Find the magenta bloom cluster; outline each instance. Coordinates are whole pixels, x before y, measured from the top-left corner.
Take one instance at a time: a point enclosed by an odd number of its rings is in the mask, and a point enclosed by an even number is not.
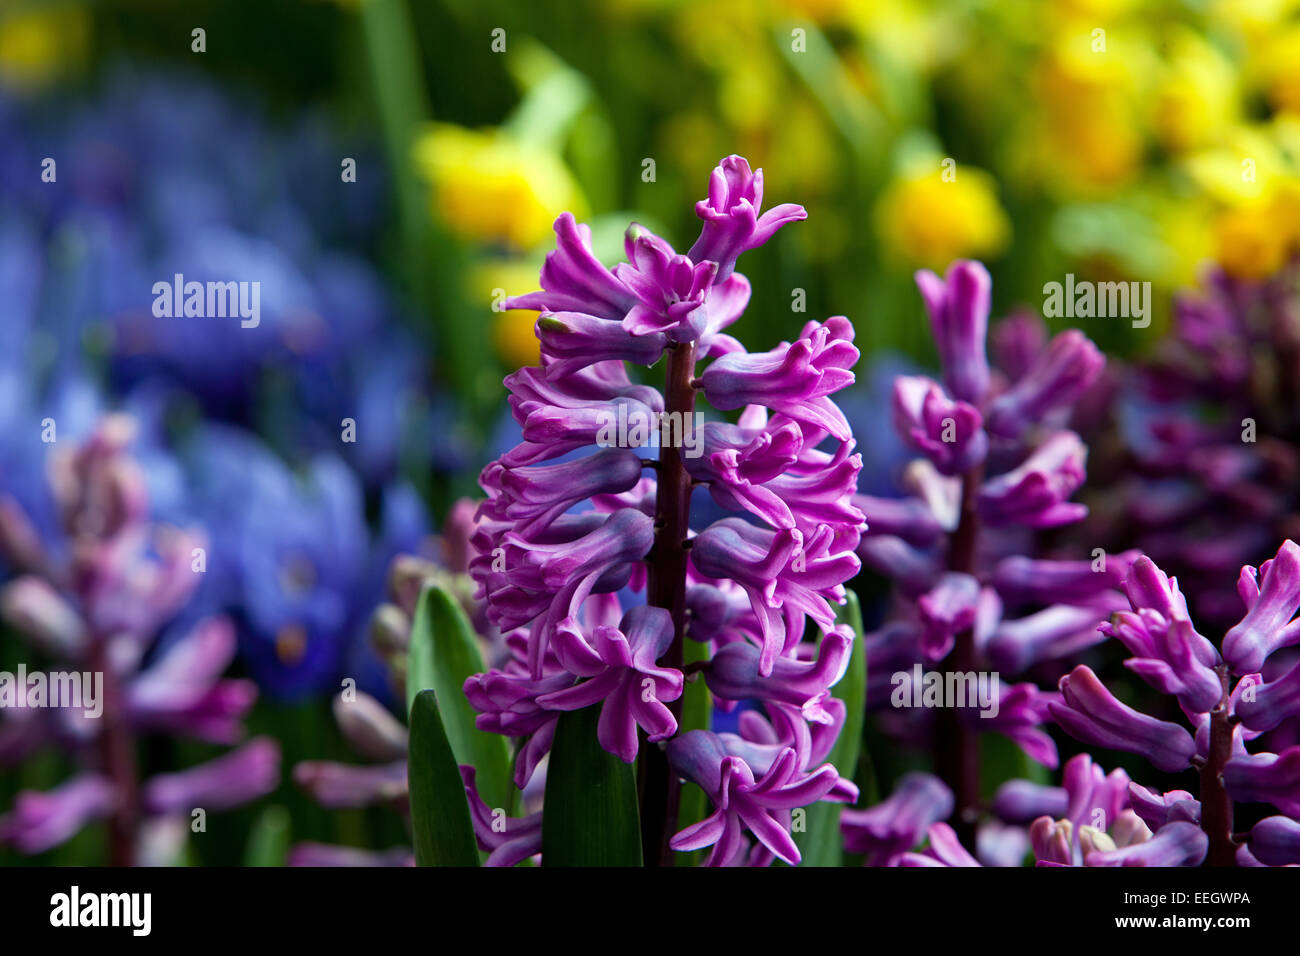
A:
[[[1300,747],[1293,744],[1277,752],[1247,745],[1300,713],[1300,663],[1287,667],[1279,651],[1300,642],[1300,546],[1288,539],[1269,562],[1241,568],[1237,586],[1246,614],[1226,633],[1219,649],[1195,629],[1176,579],[1167,577],[1148,557],[1137,560],[1124,583],[1132,610],[1119,613],[1101,630],[1122,643],[1132,656],[1124,665],[1161,694],[1174,698],[1186,722],[1164,720],[1133,709],[1116,698],[1090,668],[1081,664],[1059,682],[1063,700],[1049,705],[1053,717],[1069,734],[1090,745],[1140,754],[1159,770],[1169,773],[1198,770],[1198,796],[1184,789],[1161,793],[1133,785],[1132,807],[1162,841],[1183,847],[1179,865],[1197,865],[1208,859],[1214,865],[1300,865]],[[1266,817],[1244,834],[1233,829],[1234,803],[1269,803],[1281,813]]]
[[[51,791],[20,791],[10,812],[0,818],[0,840],[29,855],[56,847],[93,822],[108,820],[112,863],[171,863],[197,809],[218,812],[258,798],[275,789],[279,775],[280,748],[271,738],[260,737],[205,764],[139,781],[135,750],[137,737],[164,735],[226,745],[239,743],[244,734],[242,720],[257,696],[251,681],[223,678],[236,652],[236,633],[228,618],[208,618],[159,650],[159,633],[189,601],[207,564],[202,535],[150,522],[148,491],[142,469],[129,453],[136,426],[127,416],[109,415],[81,447],[51,453],[51,488],[66,537],[58,550],[43,546],[30,520],[13,499],[0,500],[0,549],[19,575],[0,592],[0,609],[6,622],[28,640],[34,653],[21,703],[6,700],[0,727],[0,765],[11,765],[53,746],[77,756],[81,769]],[[84,691],[81,702],[50,699],[54,675],[81,676],[93,684],[94,707]]]
[[[986,353],[992,279],[979,262],[958,261],[941,277],[925,270],[916,274],[942,365],[942,382],[920,375],[898,377],[893,393],[893,418],[896,431],[919,455],[903,476],[908,495],[902,498],[854,497],[870,523],[858,551],[865,564],[894,580],[898,595],[892,617],[868,641],[871,708],[889,703],[891,675],[946,660],[1008,677],[1102,641],[1096,625],[1124,603],[1118,589],[1135,553],[1052,561],[1035,557],[1031,532],[1076,522],[1086,514],[1086,507],[1069,499],[1085,479],[1086,445],[1067,425],[1071,409],[1101,373],[1105,361],[1091,341],[1074,329],[1047,340],[1037,319],[1021,315],[1004,321],[994,339],[999,367],[992,366]],[[1054,743],[1041,728],[1050,696],[1031,683],[1002,683],[997,715],[977,720],[969,707],[960,716],[982,730],[1000,732],[1013,740],[1034,760],[1055,768],[1058,760]]]
[[[749,303],[751,285],[735,268],[736,259],[806,213],[796,205],[763,210],[763,174],[733,155],[713,170],[707,199],[696,205],[703,231],[685,256],[637,224],[626,232],[626,260],[608,269],[593,254],[590,230],[565,213],[555,223],[557,245],[541,269],[541,290],[509,301],[510,308],[537,309],[542,363],[505,379],[524,440],[482,472],[485,493],[470,568],[491,622],[506,635],[510,661],[465,683],[481,728],[519,739],[515,783],[523,787],[548,751],[560,712],[599,705],[600,746],[630,763],[647,747],[665,745],[674,772],[707,791],[715,813],[672,839],[674,850],[712,847],[711,864],[797,862],[801,856],[790,834],[791,811],[819,800],[853,800],[857,790],[825,761],[845,718],[844,709],[829,692],[845,671],[853,637],[834,614],[860,564],[856,553],[865,518],[852,501],[860,465],[848,423],[831,396],[853,382],[853,327],[843,316],[806,324],[794,340],[754,354],[726,332]],[[764,710],[747,712],[735,735],[680,727],[685,639],[702,648],[689,679],[703,679],[720,702],[760,701]],[[602,430],[620,416],[688,429],[694,452],[658,430],[658,448],[602,442]],[[706,488],[725,515],[698,529],[690,521],[693,491]],[[803,638],[810,621],[823,636],[814,654]],[[537,846],[514,844],[502,859],[516,861]],[[485,847],[502,850],[500,834],[479,833]],[[708,406],[710,418],[695,430],[695,413]],[[663,388],[644,384],[653,365]]]

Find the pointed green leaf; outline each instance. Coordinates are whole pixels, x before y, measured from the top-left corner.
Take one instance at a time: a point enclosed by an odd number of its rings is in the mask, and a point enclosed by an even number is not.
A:
[[[849,590],[847,603],[839,612],[839,620],[852,628],[855,637],[846,674],[832,690],[833,695],[845,702],[847,710],[845,723],[827,760],[839,770],[841,776],[852,779],[859,759],[865,715],[866,657],[863,639],[860,604],[855,593]],[[822,801],[806,808],[806,832],[792,834],[802,854],[802,866],[842,866],[842,840],[839,827],[842,805]]]
[[[475,767],[478,792],[490,808],[511,807],[513,788],[510,778],[511,755],[509,745],[503,736],[479,730],[475,727],[476,713],[464,693],[463,686],[468,677],[486,670],[480,651],[477,635],[458,601],[442,587],[428,586],[421,594],[413,621],[407,671],[407,691],[408,707],[420,691],[431,688],[437,692],[446,734],[458,763]]]
[[[702,674],[697,674],[695,679],[687,682],[683,694],[683,708],[678,734],[700,729],[706,730],[710,729],[712,706],[712,699]],[[713,810],[707,795],[698,785],[687,783],[681,787],[678,820],[678,831],[701,821]],[[684,664],[706,661],[710,658],[710,645],[687,639],[684,643]],[[680,852],[675,855],[676,865],[685,867],[696,866],[704,857],[705,850]]]
[[[252,867],[276,867],[285,865],[291,834],[290,813],[282,806],[275,804],[267,807],[256,819],[251,829],[245,851],[244,865]]]
[[[597,736],[600,706],[594,706],[560,715],[550,756],[545,787],[542,858],[543,866],[642,866],[640,827],[634,767],[600,747]]]
[[[457,764],[445,731],[435,691],[425,690],[416,695],[410,714],[408,776],[411,818],[417,866],[478,866],[479,854],[473,831],[468,803]]]

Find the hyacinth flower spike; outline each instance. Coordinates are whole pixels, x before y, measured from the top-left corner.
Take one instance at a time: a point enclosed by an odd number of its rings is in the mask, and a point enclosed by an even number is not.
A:
[[[846,419],[831,397],[853,382],[853,327],[843,316],[806,324],[796,339],[753,354],[726,331],[743,313],[752,291],[736,260],[806,213],[789,203],[765,210],[763,174],[733,155],[713,170],[707,198],[696,205],[702,232],[685,255],[640,225],[627,229],[624,261],[607,268],[592,252],[590,230],[565,213],[555,223],[556,243],[540,274],[541,290],[508,300],[507,307],[537,310],[541,363],[505,380],[524,440],[483,471],[480,482],[488,497],[478,510],[469,569],[489,622],[504,634],[508,659],[463,684],[480,728],[515,740],[515,784],[527,786],[553,745],[564,714],[599,707],[596,737],[601,748],[636,769],[641,779],[641,846],[646,864],[669,865],[677,852],[712,846],[710,864],[797,862],[801,856],[790,834],[790,811],[818,801],[849,799],[857,791],[823,760],[845,720],[829,691],[843,675],[852,639],[836,621],[835,606],[847,600],[844,585],[861,567],[855,552],[865,519],[851,500],[861,463]],[[770,724],[747,721],[753,740],[682,725],[688,670],[730,705],[743,700],[758,702]],[[515,863],[541,848],[532,818],[518,819],[519,840],[478,835],[495,862]],[[697,784],[714,804],[714,813],[673,837],[682,779]],[[692,493],[705,488],[727,514],[705,527],[690,526]],[[628,366],[663,366],[662,389],[633,384]],[[659,442],[623,437],[609,425],[640,418]],[[816,655],[802,642],[809,622],[822,636]],[[705,651],[688,669],[684,643],[689,637]],[[705,407],[735,419],[697,422]],[[662,420],[680,424],[676,439],[659,428]]]
[[[1269,562],[1241,569],[1238,588],[1246,613],[1224,636],[1221,651],[1197,632],[1176,579],[1168,577],[1147,557],[1140,558],[1130,570],[1124,585],[1132,610],[1116,614],[1101,630],[1121,642],[1133,656],[1125,665],[1157,691],[1175,698],[1189,726],[1152,717],[1119,702],[1089,668],[1081,665],[1061,680],[1062,701],[1049,704],[1050,713],[1068,733],[1087,744],[1138,753],[1163,772],[1196,771],[1199,794],[1181,791],[1159,794],[1133,783],[1131,789],[1133,808],[1154,833],[1146,865],[1284,865],[1300,863],[1300,853],[1292,836],[1300,819],[1300,747],[1290,746],[1278,752],[1248,748],[1248,743],[1295,712],[1291,700],[1292,670],[1266,683],[1259,673],[1273,653],[1294,643],[1300,599],[1300,546],[1288,539]],[[1281,813],[1262,820],[1246,833],[1233,830],[1235,803],[1266,803]],[[1133,854],[1118,853],[1119,866]]]
[[[895,581],[897,596],[894,614],[868,641],[869,674],[910,673],[917,664],[961,675],[995,672],[1004,679],[1071,655],[1103,639],[1096,626],[1124,603],[1118,588],[1136,553],[1105,555],[1102,561],[1043,559],[1025,551],[1028,532],[1077,522],[1088,510],[1070,499],[1084,480],[1087,449],[1078,434],[1062,426],[1063,417],[1097,379],[1105,362],[1094,345],[1078,331],[1065,332],[1048,342],[1040,335],[995,336],[992,361],[989,352],[992,281],[984,265],[958,260],[941,276],[925,270],[915,275],[941,363],[940,379],[904,374],[893,382],[892,423],[903,444],[919,455],[903,475],[907,498],[893,499],[858,494],[853,500],[868,522],[857,552],[865,565]],[[969,853],[975,850],[980,732],[995,732],[1012,739],[1031,759],[1055,768],[1058,759],[1054,742],[1042,728],[1052,694],[1031,682],[1001,684],[997,713],[978,720],[971,706],[940,709],[930,729],[937,770],[957,804],[952,829]],[[872,687],[868,702],[878,709],[893,697]],[[1021,319],[1034,333],[1038,320]]]
[[[175,846],[168,834],[182,832],[195,809],[225,811],[264,796],[278,785],[280,753],[277,742],[262,736],[204,764],[140,780],[136,753],[139,737],[158,734],[224,745],[242,744],[244,718],[257,696],[252,682],[222,677],[235,655],[236,633],[227,618],[207,618],[153,654],[162,629],[189,600],[200,581],[193,562],[204,541],[200,535],[150,522],[148,488],[140,465],[129,453],[137,431],[132,418],[108,415],[80,447],[53,455],[50,485],[64,528],[63,559],[45,551],[20,529],[31,525],[13,502],[6,502],[0,542],[26,541],[28,545],[4,556],[15,566],[30,568],[0,590],[0,614],[41,653],[78,672],[90,671],[101,683],[93,710],[63,701],[56,707],[5,709],[0,726],[0,762],[14,762],[46,743],[64,745],[87,765],[64,783],[44,792],[20,791],[10,812],[0,817],[0,840],[27,854],[39,853],[65,842],[90,823],[108,821],[108,861],[113,865],[174,862],[157,856],[158,847]],[[20,688],[30,705],[39,683]]]

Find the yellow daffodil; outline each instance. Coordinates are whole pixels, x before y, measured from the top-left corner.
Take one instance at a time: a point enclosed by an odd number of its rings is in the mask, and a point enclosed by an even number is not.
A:
[[[1276,109],[1300,115],[1300,21],[1282,28],[1266,42],[1260,62],[1261,78],[1270,100]]]
[[[538,364],[540,356],[540,344],[534,330],[538,312],[515,309],[499,310],[505,297],[522,295],[537,290],[538,263],[527,261],[505,260],[485,263],[472,271],[470,293],[474,301],[481,301],[493,309],[491,334],[494,348],[503,365],[512,369]]]
[[[420,138],[415,147],[416,165],[432,184],[435,215],[459,236],[470,240],[505,243],[526,251],[549,237],[554,218],[565,209],[583,216],[586,206],[577,184],[560,158],[545,150],[530,147],[497,130],[471,130],[447,124],[437,124]]]
[[[1152,100],[1152,124],[1158,138],[1167,149],[1178,152],[1212,143],[1220,131],[1236,121],[1238,109],[1237,75],[1232,64],[1220,50],[1196,32],[1185,28],[1176,31],[1169,41],[1167,59],[1161,68],[1162,76]]]
[[[1272,200],[1247,203],[1223,210],[1214,221],[1215,259],[1230,275],[1241,278],[1262,278],[1275,272],[1286,260],[1291,242],[1291,238],[1278,219],[1279,206]]]
[[[936,159],[933,169],[900,177],[886,188],[877,208],[877,223],[886,250],[910,263],[938,269],[957,258],[996,256],[1006,246],[1011,226],[997,199],[995,183],[986,172],[958,165],[945,171]]]

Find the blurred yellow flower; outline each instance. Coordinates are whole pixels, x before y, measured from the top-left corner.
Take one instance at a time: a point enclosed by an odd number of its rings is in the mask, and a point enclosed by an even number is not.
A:
[[[1281,207],[1275,202],[1255,202],[1223,210],[1214,221],[1215,259],[1229,274],[1241,278],[1262,278],[1276,271],[1286,260],[1292,238],[1278,217]]]
[[[1041,140],[1044,180],[1059,187],[1111,190],[1136,178],[1142,158],[1144,138],[1138,115],[1139,92],[1143,89],[1150,62],[1150,47],[1131,33],[1076,23],[1067,25],[1045,53],[1036,70],[1033,89],[1040,113],[1031,138]]]
[[[22,89],[41,86],[56,77],[69,66],[81,60],[88,43],[89,26],[86,13],[78,7],[64,7],[45,11],[0,15],[0,83]]]
[[[1232,63],[1214,45],[1190,29],[1178,29],[1170,39],[1162,76],[1153,98],[1151,122],[1158,138],[1167,149],[1178,152],[1212,143],[1220,131],[1236,121],[1238,100],[1237,77]]]
[[[1278,110],[1300,114],[1300,23],[1292,23],[1289,27],[1281,30],[1266,41],[1259,65],[1262,80],[1272,103]]]
[[[540,344],[535,334],[535,325],[538,313],[534,311],[514,309],[496,311],[505,297],[522,295],[538,289],[538,268],[536,263],[516,260],[494,260],[481,265],[471,271],[469,292],[473,300],[488,303],[493,310],[492,343],[502,364],[512,369],[538,364],[540,357]]]
[[[1260,201],[1292,173],[1269,128],[1239,126],[1222,133],[1218,146],[1189,154],[1181,165],[1197,187],[1218,203],[1232,205]]]
[[[1010,222],[997,200],[994,180],[984,171],[959,165],[949,170],[942,169],[936,160],[934,170],[902,176],[887,186],[877,206],[877,225],[887,252],[897,255],[913,264],[940,269],[956,258],[997,256],[1009,240]]]
[[[435,124],[415,145],[416,166],[432,185],[434,213],[458,235],[469,240],[506,243],[526,251],[549,237],[553,221],[560,212],[571,211],[580,217],[587,213],[583,195],[564,163],[555,154],[523,144],[500,130],[471,130],[448,124]]]

